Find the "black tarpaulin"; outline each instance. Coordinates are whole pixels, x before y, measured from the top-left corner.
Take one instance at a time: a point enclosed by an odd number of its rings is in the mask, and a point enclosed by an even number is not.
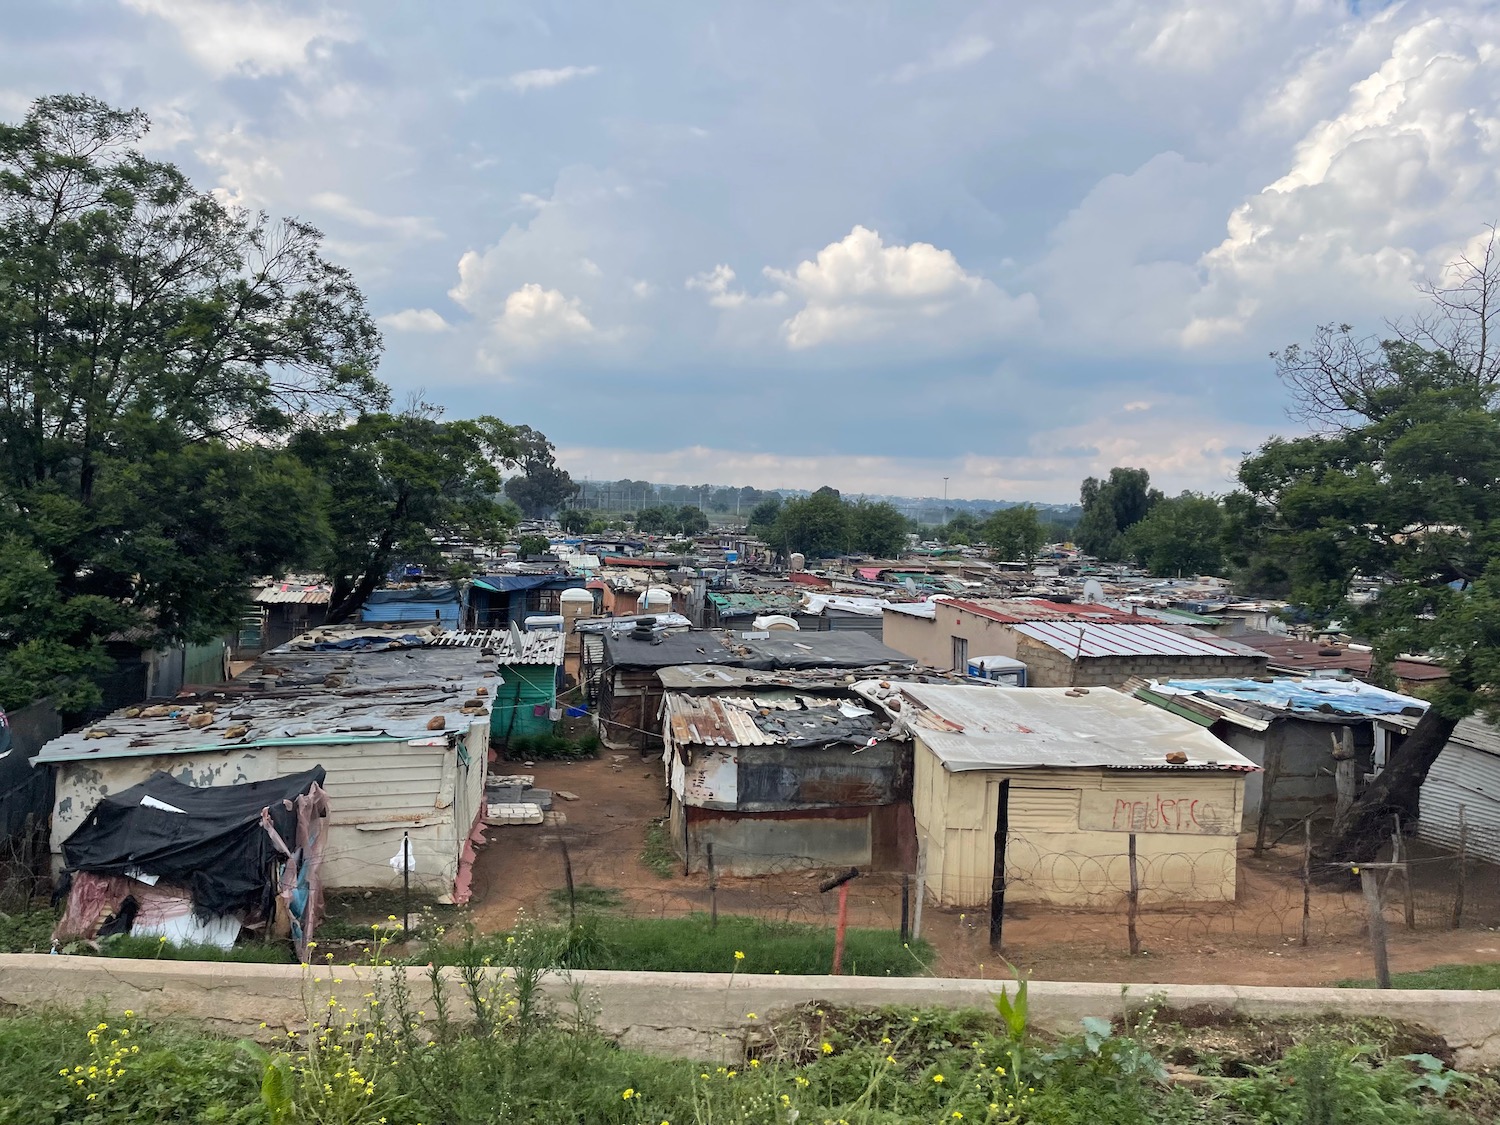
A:
[[[318,767],[305,772],[271,780],[224,786],[194,787],[160,771],[136,786],[104,798],[61,846],[66,870],[109,875],[151,876],[189,888],[197,915],[204,917],[252,909],[264,902],[272,885],[272,865],[281,855],[261,820],[265,809],[278,836],[293,848],[297,837],[296,799],[325,782],[325,769]]]

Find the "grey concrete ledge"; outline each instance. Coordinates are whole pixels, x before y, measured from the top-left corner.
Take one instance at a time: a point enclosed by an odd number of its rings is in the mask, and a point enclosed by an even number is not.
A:
[[[141,960],[17,954],[0,956],[0,1004],[7,1013],[53,1009],[88,1010],[116,1016],[128,1008],[150,1018],[187,1020],[224,1034],[267,1039],[279,1032],[302,1029],[326,1012],[330,997],[351,1012],[368,1008],[378,975],[399,971],[358,966],[299,966]],[[992,998],[1007,982],[988,980],[588,971],[548,975],[542,987],[564,1009],[580,996],[600,1029],[623,1045],[651,1052],[711,1059],[737,1058],[749,1033],[769,1017],[802,1004],[821,1001],[838,1007],[925,1006],[992,1008]],[[1032,1025],[1051,1032],[1074,1032],[1083,1016],[1110,1016],[1159,998],[1172,1008],[1208,1006],[1257,1017],[1337,1016],[1386,1018],[1421,1025],[1442,1036],[1454,1048],[1461,1066],[1500,1065],[1500,992],[1447,990],[1376,990],[1032,981],[1029,992]],[[431,1012],[430,985],[424,968],[404,971],[418,1008]],[[454,1012],[466,1011],[458,974],[447,969],[443,985]]]

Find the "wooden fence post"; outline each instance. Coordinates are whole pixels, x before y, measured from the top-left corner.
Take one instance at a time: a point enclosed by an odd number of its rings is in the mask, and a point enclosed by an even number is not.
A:
[[[1261,797],[1253,856],[1259,858],[1264,850],[1274,791],[1279,779],[1283,754],[1283,744],[1285,739],[1284,724],[1275,722],[1270,729],[1264,772],[1261,781]]]
[[[912,940],[917,940],[921,938],[924,905],[927,853],[926,840],[924,836],[918,840],[917,866],[915,880],[915,897],[911,933]]]
[[[709,842],[705,845],[711,913],[711,929],[716,929],[718,917],[717,908],[717,873],[715,864],[713,843]]]
[[[1415,906],[1412,893],[1411,866],[1409,849],[1405,844],[1402,836],[1400,814],[1393,814],[1395,846],[1393,860],[1398,864],[1402,875],[1404,894],[1404,922],[1407,930],[1415,930]]]
[[[566,840],[561,840],[560,844],[564,868],[569,910],[570,927],[576,925],[576,896],[574,878],[569,850]]]
[[[1391,983],[1386,942],[1386,930],[1379,886],[1375,871],[1367,866],[1359,869],[1360,880],[1367,908],[1369,932],[1377,986],[1383,989],[1390,989]]]
[[[1128,902],[1127,923],[1130,955],[1137,956],[1141,952],[1137,928],[1139,901],[1139,886],[1137,862],[1137,840],[1135,832],[1128,835],[1128,859],[1130,886]]]

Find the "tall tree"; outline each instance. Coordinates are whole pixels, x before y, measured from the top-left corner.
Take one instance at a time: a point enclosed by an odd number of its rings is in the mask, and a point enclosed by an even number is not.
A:
[[[780,510],[770,541],[787,554],[797,552],[811,558],[828,558],[844,553],[849,547],[849,526],[848,507],[843,503],[837,490],[824,486],[806,498],[787,501]]]
[[[675,514],[674,531],[683,538],[688,538],[705,533],[709,530],[709,521],[705,513],[699,508],[691,504],[681,505]]]
[[[99,639],[128,626],[149,645],[198,636],[234,624],[240,590],[257,574],[275,571],[309,552],[320,533],[315,483],[303,469],[274,451],[273,445],[304,416],[384,401],[385,389],[374,377],[380,339],[349,274],[321,258],[321,235],[305,223],[229,211],[172,165],[147,159],[136,147],[148,129],[146,117],[83,96],[39,98],[19,125],[0,124],[0,540],[25,580],[0,593],[0,682],[10,705],[39,692],[61,693],[75,704],[91,694],[86,675],[98,665]],[[19,614],[15,591],[30,583],[46,616]],[[78,656],[49,663],[37,654],[65,650]]]
[[[871,502],[862,500],[847,506],[850,542],[854,550],[881,558],[896,558],[905,549],[911,521],[889,502]]]
[[[750,513],[747,524],[747,531],[762,538],[767,538],[771,536],[784,501],[780,493],[773,494],[758,502]]]
[[[1219,573],[1223,565],[1221,538],[1224,522],[1223,508],[1216,498],[1185,491],[1180,496],[1161,500],[1125,534],[1125,552],[1155,575],[1166,577]]]
[[[1029,566],[1045,541],[1045,530],[1035,507],[1030,505],[1019,505],[996,510],[983,525],[982,532],[991,549],[991,557],[999,561],[1020,561]]]
[[[1295,595],[1316,614],[1342,616],[1371,641],[1378,657],[1387,661],[1404,651],[1430,652],[1442,657],[1450,674],[1415,728],[1356,802],[1337,832],[1318,851],[1329,861],[1369,862],[1389,834],[1392,813],[1415,817],[1421,785],[1458,721],[1478,709],[1494,710],[1500,701],[1500,417],[1489,402],[1490,390],[1454,359],[1395,339],[1384,344],[1382,361],[1393,377],[1368,391],[1357,426],[1350,418],[1330,433],[1269,443],[1241,466],[1240,479],[1250,500],[1241,502],[1241,523],[1270,553],[1288,560]],[[1384,584],[1375,602],[1352,608],[1346,598],[1355,575],[1381,579]]]
[[[1123,535],[1148,514],[1152,506],[1163,497],[1161,492],[1150,487],[1149,471],[1143,469],[1114,467],[1105,481],[1090,477],[1083,481],[1080,492],[1082,512],[1075,534],[1076,543],[1084,552],[1102,559],[1113,560],[1122,557],[1124,550]]]
[[[505,494],[530,518],[545,518],[577,496],[581,490],[568,473],[556,465],[553,445],[544,435],[528,426],[514,428],[513,444],[518,451],[517,461],[523,473],[506,481],[504,485]]]
[[[398,561],[436,562],[440,557],[436,536],[458,536],[479,543],[500,547],[517,521],[514,506],[499,500],[502,470],[515,465],[523,453],[516,429],[492,417],[442,422],[429,412],[411,411],[401,415],[369,414],[348,425],[323,425],[305,428],[292,439],[290,450],[327,483],[332,540],[322,562],[333,583],[328,621],[344,621],[360,608]]]

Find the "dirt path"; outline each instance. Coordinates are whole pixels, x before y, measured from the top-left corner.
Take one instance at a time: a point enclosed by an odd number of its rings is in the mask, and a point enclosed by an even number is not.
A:
[[[989,949],[987,915],[925,907],[923,935],[937,950],[934,971],[945,976],[1006,977],[1006,960],[1039,979],[1275,985],[1319,985],[1371,975],[1370,956],[1363,930],[1363,906],[1357,893],[1316,888],[1310,906],[1310,945],[1301,947],[1302,890],[1294,875],[1300,857],[1290,848],[1257,860],[1242,852],[1237,900],[1228,904],[1205,904],[1142,913],[1139,928],[1144,954],[1129,957],[1124,912],[1016,905],[1007,909],[1002,959]],[[621,899],[619,910],[636,915],[676,915],[709,909],[710,895],[705,876],[661,878],[641,860],[647,822],[665,813],[659,763],[605,753],[598,761],[504,765],[499,768],[532,774],[538,786],[577,794],[577,801],[555,800],[567,823],[556,826],[491,828],[475,867],[474,919],[487,932],[511,927],[520,911],[552,917],[551,895],[565,886],[561,843],[568,844],[576,885],[614,889]],[[719,911],[832,926],[837,897],[817,892],[824,872],[792,872],[759,878],[722,878],[718,892]],[[1405,931],[1396,917],[1391,926],[1389,948],[1393,972],[1421,969],[1440,964],[1500,961],[1500,931],[1485,928],[1439,929],[1430,918],[1415,932]],[[851,883],[850,924],[896,930],[901,924],[901,876],[880,873]]]

